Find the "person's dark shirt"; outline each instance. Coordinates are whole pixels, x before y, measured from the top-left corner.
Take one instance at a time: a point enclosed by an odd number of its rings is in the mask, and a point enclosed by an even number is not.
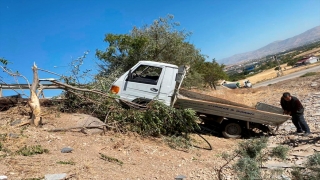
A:
[[[304,108],[300,101],[299,100],[299,99],[293,96],[291,96],[291,100],[289,101],[287,101],[282,97],[280,102],[282,109],[286,111],[291,112],[291,115],[298,114],[302,114],[304,110]]]

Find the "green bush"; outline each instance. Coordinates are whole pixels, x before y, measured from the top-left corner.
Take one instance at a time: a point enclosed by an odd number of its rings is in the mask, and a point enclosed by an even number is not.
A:
[[[278,146],[272,149],[271,154],[272,156],[277,157],[283,160],[285,160],[287,156],[289,149],[290,148],[285,146],[279,145],[281,146]]]
[[[310,166],[319,166],[320,169],[320,153],[316,153],[314,154],[308,158],[307,165]]]
[[[261,170],[263,163],[267,161],[269,156],[273,156],[277,157],[281,159],[285,159],[289,148],[285,146],[278,146],[270,151],[266,148],[268,139],[265,137],[261,137],[263,138],[250,139],[239,143],[237,149],[233,153],[229,154],[223,153],[221,157],[228,162],[220,168],[219,173],[219,179],[222,179],[222,172],[223,168],[227,166],[227,164],[235,160],[236,160],[232,168],[238,176],[238,179],[244,180],[267,179],[275,179],[276,176],[282,173],[282,170],[265,170],[269,172],[264,174]]]
[[[191,141],[189,137],[186,138],[181,136],[176,136],[175,135],[171,136],[165,137],[165,141],[169,146],[170,147],[174,149],[179,149],[186,150],[190,148],[191,147],[192,147],[191,143],[189,142]]]
[[[129,110],[119,108],[111,114],[109,119],[108,117],[108,122],[117,122],[120,126],[121,130],[125,131],[129,130],[130,131],[136,132],[144,136],[175,135],[180,135],[183,133],[187,134],[196,130],[200,128],[197,123],[198,118],[195,111],[190,109],[176,109],[172,107],[167,106],[161,102],[157,101],[153,101],[148,104],[148,109],[144,110],[129,109]]]
[[[268,139],[266,137],[262,137],[264,138],[252,139],[242,142],[239,143],[238,150],[237,150],[243,157],[256,158],[261,154],[262,149],[266,148],[267,147],[267,143]]]
[[[38,154],[48,153],[50,151],[47,149],[45,149],[40,146],[42,145],[37,145],[33,146],[25,146],[17,151],[17,154],[25,156],[29,156],[33,155]]]
[[[316,153],[308,157],[307,161],[304,168],[294,168],[292,172],[291,173],[294,180],[319,180],[320,178],[320,153]]]
[[[248,180],[259,179],[260,175],[260,170],[258,165],[255,159],[250,158],[246,157],[238,160],[234,167],[238,174],[238,178],[239,176],[241,180]]]

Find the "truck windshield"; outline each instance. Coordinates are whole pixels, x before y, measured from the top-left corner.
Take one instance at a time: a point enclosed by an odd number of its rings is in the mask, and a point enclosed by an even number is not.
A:
[[[143,65],[142,65],[137,68],[137,69],[132,72],[131,77],[132,78],[128,78],[128,82],[129,81],[140,83],[151,84],[155,85],[157,84],[162,71],[162,68],[158,67]]]

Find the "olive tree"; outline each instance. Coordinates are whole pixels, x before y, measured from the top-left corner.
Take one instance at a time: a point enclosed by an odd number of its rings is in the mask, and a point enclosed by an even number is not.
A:
[[[142,28],[134,27],[129,34],[106,34],[104,41],[108,44],[107,48],[104,50],[96,50],[96,56],[101,60],[100,69],[100,74],[97,78],[105,77],[114,78],[118,76],[129,69],[140,60],[145,60],[169,63],[177,65],[187,65],[191,66],[189,75],[186,81],[185,85],[195,86],[203,85],[205,80],[209,80],[209,83],[218,78],[212,78],[217,74],[215,73],[208,74],[203,72],[203,69],[199,68],[210,64],[210,72],[214,71],[219,67],[221,70],[215,71],[220,73],[222,72],[222,66],[220,66],[215,62],[205,62],[206,56],[200,53],[200,50],[186,40],[191,36],[191,33],[184,30],[179,30],[179,23],[173,21],[173,15],[168,15],[167,17],[154,20],[151,25],[144,25]],[[188,81],[194,81],[189,83]],[[196,84],[192,82],[197,82]]]

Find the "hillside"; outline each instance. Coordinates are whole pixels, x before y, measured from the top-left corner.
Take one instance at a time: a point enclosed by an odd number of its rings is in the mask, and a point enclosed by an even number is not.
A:
[[[100,134],[86,129],[79,131],[51,132],[47,130],[57,128],[66,128],[96,121],[93,117],[83,114],[69,114],[56,111],[54,107],[45,109],[44,124],[42,128],[37,128],[29,126],[21,127],[15,127],[14,122],[28,118],[28,107],[19,106],[0,112],[0,142],[2,143],[0,151],[0,175],[6,175],[10,179],[42,179],[47,174],[66,173],[70,179],[150,179],[169,180],[181,174],[187,176],[187,179],[201,180],[210,179],[218,179],[217,171],[225,162],[221,157],[222,152],[231,152],[241,140],[227,139],[209,134],[201,134],[212,146],[213,150],[207,150],[210,146],[196,134],[192,135],[194,148],[186,149],[172,149],[164,142],[165,137],[151,138],[145,138],[133,133],[108,132]],[[289,91],[302,100],[306,108],[306,119],[314,133],[311,137],[293,136],[297,140],[288,145],[293,152],[297,146],[305,147],[301,144],[311,145],[320,143],[317,120],[320,116],[315,113],[317,109],[312,107],[316,105],[312,99],[316,93],[320,94],[320,76],[316,75],[282,82],[265,87],[254,89],[241,89],[233,90],[223,89],[216,91],[209,91],[201,92],[218,97],[228,97],[238,102],[252,104],[259,101],[274,105],[279,107],[279,99],[283,92]],[[293,139],[291,133],[295,130],[290,120],[289,121],[280,127],[276,136],[269,137],[270,146],[277,144],[285,144],[289,138]],[[48,153],[26,156],[8,153],[14,152],[22,147],[31,145],[39,145],[48,150]],[[235,175],[228,166],[224,171],[224,179],[235,179]],[[61,148],[69,147],[73,149],[72,153],[61,153]],[[294,163],[300,158],[292,155],[287,161]],[[100,153],[105,155],[108,159],[101,157]],[[317,86],[310,86],[315,82]],[[288,175],[287,170],[283,173]]]
[[[256,50],[244,53],[234,55],[230,57],[219,60],[219,61],[224,63],[225,64],[231,64],[239,62],[239,61],[256,59],[260,58],[287,50],[311,43],[315,42],[320,41],[320,26],[311,29],[305,32],[293,37],[283,40],[276,41]]]

